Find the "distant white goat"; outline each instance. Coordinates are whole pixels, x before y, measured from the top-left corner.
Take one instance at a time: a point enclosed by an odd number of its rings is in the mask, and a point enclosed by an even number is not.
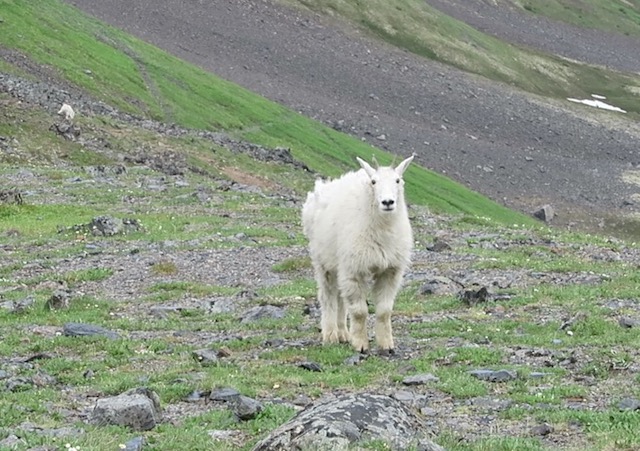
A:
[[[67,103],[63,103],[62,107],[60,109],[57,114],[63,116],[65,120],[71,120],[75,117],[75,113],[71,106]]]
[[[335,180],[326,182],[317,180],[313,192],[308,193],[302,212],[304,232],[309,240],[309,248],[318,288],[318,296],[321,308],[321,324],[323,343],[348,342],[359,352],[367,352],[369,345],[366,324],[368,309],[366,300],[370,283],[374,283],[372,289],[376,318],[375,334],[378,347],[383,351],[392,351],[394,347],[391,325],[391,315],[396,295],[400,287],[403,275],[409,264],[413,238],[405,202],[402,176],[412,159],[413,155],[394,167],[374,168],[366,162],[357,158],[362,169],[356,172],[350,172]],[[347,315],[350,325],[347,332]]]

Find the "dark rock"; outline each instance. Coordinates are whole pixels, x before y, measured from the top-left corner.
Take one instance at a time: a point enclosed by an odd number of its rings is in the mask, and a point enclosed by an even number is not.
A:
[[[92,220],[89,224],[89,228],[90,232],[94,235],[109,236],[120,234],[123,230],[123,221],[117,218],[109,216],[100,216],[92,219]]]
[[[272,305],[264,305],[260,306],[257,306],[250,309],[242,315],[241,320],[242,323],[246,323],[258,321],[264,319],[281,319],[285,317],[285,310],[280,307]]]
[[[495,371],[486,369],[480,369],[478,370],[474,370],[467,372],[471,375],[481,380],[492,382],[504,382],[516,379],[518,375],[513,371],[504,369]]]
[[[159,396],[154,392],[145,388],[138,388],[129,391],[117,396],[98,400],[90,418],[91,423],[99,426],[110,425],[126,426],[134,430],[144,431],[153,429],[161,419],[162,415]]]
[[[57,289],[47,301],[45,305],[50,310],[59,310],[68,308],[69,306],[71,296],[69,291],[65,289]]]
[[[270,338],[272,339],[265,340],[264,345],[266,347],[272,347],[276,348],[284,346],[286,342],[284,339],[280,338]]]
[[[246,421],[251,420],[256,418],[259,413],[263,410],[263,406],[260,402],[246,396],[240,395],[233,400],[230,407],[235,415],[241,420]]]
[[[25,363],[38,360],[49,359],[53,358],[54,357],[50,354],[46,353],[37,353],[22,360]]]
[[[239,391],[233,388],[225,387],[227,388],[220,388],[212,390],[209,399],[215,401],[231,401],[240,396],[241,396]]]
[[[57,134],[70,141],[74,141],[80,136],[81,132],[80,128],[72,124],[64,123],[61,124],[57,123],[53,123],[49,129]]]
[[[321,367],[318,363],[312,362],[306,361],[308,362],[303,362],[298,365],[300,367],[309,371],[316,372],[321,372],[323,371]]]
[[[487,287],[482,287],[476,290],[465,290],[459,294],[459,298],[466,304],[470,306],[474,306],[480,303],[484,303],[488,300],[490,296]]]
[[[548,223],[548,222],[552,221],[555,215],[554,210],[552,206],[547,204],[534,211],[532,215],[536,218],[543,221]]]
[[[218,364],[218,359],[217,352],[213,350],[209,349],[200,349],[198,350],[194,350],[192,353],[193,358],[203,366],[210,366]]]
[[[405,385],[411,386],[412,385],[422,385],[431,382],[438,382],[439,378],[430,373],[428,374],[422,374],[411,376],[405,377],[402,382]]]
[[[531,429],[531,435],[536,436],[545,436],[550,434],[554,432],[554,428],[548,424],[544,423],[539,425],[535,426]]]
[[[105,337],[111,339],[116,339],[120,338],[118,334],[114,332],[104,328],[100,326],[90,324],[80,323],[66,323],[63,327],[63,334],[66,336],[74,336],[78,337],[91,336],[100,336]]]
[[[443,451],[443,448],[428,439],[429,428],[419,416],[401,402],[388,396],[369,393],[353,393],[325,399],[299,413],[292,419],[274,430],[254,447],[252,451],[275,451],[297,449],[324,451],[332,451],[352,449],[359,443],[375,440],[384,442],[392,449],[418,449],[424,451]]]

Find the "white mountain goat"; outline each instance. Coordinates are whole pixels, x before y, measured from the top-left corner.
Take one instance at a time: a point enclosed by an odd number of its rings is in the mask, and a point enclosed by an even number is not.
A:
[[[371,282],[376,319],[375,335],[378,348],[384,352],[392,352],[394,347],[391,325],[391,315],[396,295],[400,287],[404,273],[410,262],[413,238],[404,197],[404,182],[401,177],[412,160],[413,155],[394,167],[374,168],[366,162],[357,158],[362,169],[356,172],[350,172],[333,181],[316,181],[314,192],[308,193],[302,212],[304,233],[309,238],[309,249],[318,287],[318,297],[321,308],[321,324],[323,343],[350,342],[357,352],[366,352],[369,348],[366,323],[368,313],[367,296]],[[347,315],[350,325],[347,332]]]
[[[73,109],[69,104],[65,103],[63,103],[60,109],[57,114],[63,116],[65,120],[71,121],[75,116],[75,113]]]

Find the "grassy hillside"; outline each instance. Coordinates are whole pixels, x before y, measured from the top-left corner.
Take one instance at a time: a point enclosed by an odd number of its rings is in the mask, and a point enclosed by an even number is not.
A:
[[[636,0],[619,0],[615,1],[589,0],[576,1],[570,0],[510,0],[510,2],[519,6],[529,12],[545,16],[555,20],[561,20],[578,26],[622,33],[626,35],[640,36],[640,2]]]
[[[24,0],[3,1],[0,45],[20,51],[38,63],[53,67],[69,82],[85,90],[93,96],[132,114],[147,116],[160,121],[172,122],[185,127],[227,131],[234,136],[264,145],[289,147],[295,157],[320,174],[332,176],[353,167],[356,154],[368,159],[374,153],[381,163],[389,162],[392,157],[348,136],[323,126],[233,84],[220,79],[119,31],[86,17],[72,7],[54,0],[35,3]],[[407,174],[409,199],[413,202],[427,205],[439,212],[480,215],[508,223],[530,223],[530,220],[470,191],[446,178],[415,166]],[[12,135],[20,131],[7,129],[5,124],[3,134]],[[312,185],[310,177],[299,191]],[[3,70],[20,72],[9,64]]]
[[[593,93],[605,95],[612,103],[636,115],[640,112],[640,105],[637,88],[640,84],[640,77],[636,74],[624,74],[602,68],[582,64],[515,46],[485,34],[440,12],[422,0],[401,0],[390,2],[379,0],[356,2],[345,0],[280,0],[286,3],[347,20],[359,28],[385,40],[392,44],[428,58],[444,62],[466,71],[511,84],[526,91],[549,97],[560,98],[588,96]],[[573,1],[518,1],[524,9],[580,25],[610,29],[640,36],[640,6],[635,2],[611,2],[607,0]]]

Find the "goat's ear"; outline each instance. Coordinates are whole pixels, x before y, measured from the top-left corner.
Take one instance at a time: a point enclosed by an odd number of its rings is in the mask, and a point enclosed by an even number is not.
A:
[[[403,174],[408,166],[414,158],[415,154],[410,157],[402,161],[395,169],[398,174],[401,175]]]
[[[356,157],[357,160],[360,165],[365,171],[368,175],[369,177],[373,177],[376,171],[374,168],[365,161],[358,157]]]
[[[374,157],[376,156],[372,156],[372,163],[374,168],[377,169],[379,168],[379,164],[376,158]]]

